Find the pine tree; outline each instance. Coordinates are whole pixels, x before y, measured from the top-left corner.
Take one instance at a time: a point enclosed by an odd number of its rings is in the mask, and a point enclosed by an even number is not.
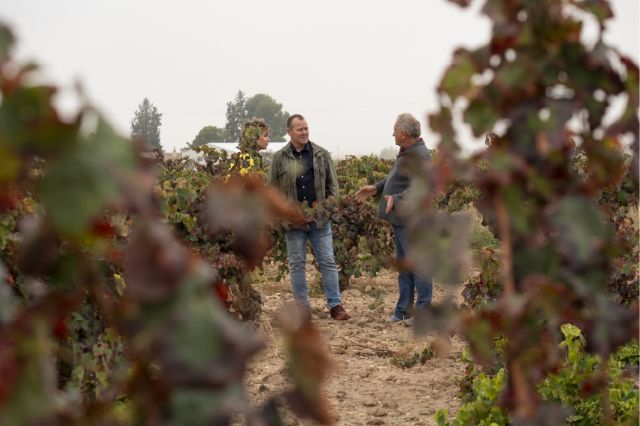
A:
[[[148,144],[152,148],[162,151],[162,147],[160,141],[160,130],[162,114],[158,112],[157,108],[145,97],[143,101],[139,106],[131,122],[131,138],[134,140],[141,140]]]
[[[231,139],[231,141],[239,141],[241,134],[243,124],[247,119],[245,94],[240,90],[239,90],[234,100],[227,103],[227,109],[226,116],[227,122],[225,126],[227,133]]]

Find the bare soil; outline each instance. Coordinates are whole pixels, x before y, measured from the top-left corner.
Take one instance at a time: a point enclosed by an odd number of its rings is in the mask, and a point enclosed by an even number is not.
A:
[[[458,397],[457,379],[464,373],[465,364],[459,359],[465,344],[456,336],[452,337],[448,351],[409,368],[402,368],[393,360],[407,359],[431,345],[436,339],[435,334],[416,338],[411,327],[401,323],[390,324],[385,321],[395,306],[397,291],[396,272],[387,270],[375,278],[353,278],[349,289],[342,293],[343,306],[353,317],[347,321],[335,321],[330,318],[319,279],[312,266],[308,264],[308,279],[313,322],[322,332],[329,352],[334,360],[335,368],[325,384],[325,393],[330,402],[338,425],[435,425],[434,414],[438,409],[445,408],[453,415],[461,404]],[[286,357],[280,332],[275,325],[278,313],[292,298],[289,280],[274,281],[266,278],[254,284],[263,297],[263,310],[258,327],[266,336],[267,346],[250,364],[246,383],[249,395],[255,404],[262,402],[271,395],[287,388]],[[446,288],[436,283],[434,287],[434,302],[444,299],[448,291],[459,294],[460,288]],[[305,425],[314,423],[298,419],[285,409],[282,414],[286,425]]]

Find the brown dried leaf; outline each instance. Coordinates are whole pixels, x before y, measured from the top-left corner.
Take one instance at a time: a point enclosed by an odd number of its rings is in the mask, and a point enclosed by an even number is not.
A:
[[[229,181],[213,185],[209,191],[204,221],[208,233],[213,236],[230,231],[233,235],[233,250],[245,260],[251,269],[260,262],[269,248],[270,242],[268,231],[269,227],[281,221],[304,224],[304,218],[299,207],[284,198],[277,190],[264,184],[262,180],[255,176],[250,175],[243,177],[232,177]]]
[[[175,241],[166,227],[157,222],[148,224],[142,223],[132,232],[130,244],[126,252],[125,268],[126,294],[135,300],[145,303],[156,303],[166,300],[175,294],[176,290],[194,263],[190,252]]]

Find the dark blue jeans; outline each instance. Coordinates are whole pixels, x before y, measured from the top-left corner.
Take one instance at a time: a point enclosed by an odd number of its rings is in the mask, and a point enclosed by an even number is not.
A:
[[[423,277],[412,271],[400,271],[398,275],[399,296],[394,315],[398,318],[403,319],[409,318],[407,310],[414,304],[415,295],[417,292],[417,300],[415,304],[415,310],[425,309],[431,303],[432,297],[432,282],[430,278]],[[407,245],[406,231],[405,227],[393,225],[396,248],[396,255],[398,260],[402,260],[406,257]]]

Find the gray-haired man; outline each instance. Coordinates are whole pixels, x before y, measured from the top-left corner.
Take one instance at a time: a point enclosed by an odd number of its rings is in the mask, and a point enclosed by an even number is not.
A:
[[[396,120],[393,133],[396,144],[400,147],[400,151],[394,163],[393,169],[387,177],[375,185],[368,185],[361,188],[356,194],[356,199],[363,200],[373,195],[382,194],[378,210],[378,216],[393,225],[396,247],[396,255],[399,261],[406,257],[407,243],[406,224],[399,207],[405,197],[410,184],[407,163],[411,161],[411,157],[423,160],[430,160],[430,153],[420,135],[420,123],[412,115],[405,113],[399,115]],[[399,296],[394,313],[387,319],[391,322],[398,322],[410,317],[410,312],[417,292],[416,310],[423,309],[431,303],[432,295],[432,282],[430,278],[421,276],[414,271],[400,271],[398,276]]]

